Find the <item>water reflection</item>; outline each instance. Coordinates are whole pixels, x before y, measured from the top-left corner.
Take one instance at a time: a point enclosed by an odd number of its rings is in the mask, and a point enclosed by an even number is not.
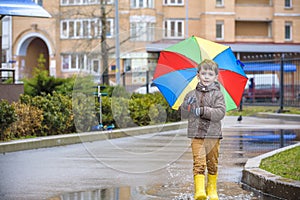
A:
[[[84,191],[69,193],[63,194],[56,197],[51,198],[48,200],[130,200],[131,198],[131,191],[130,187],[122,187],[118,188],[108,188],[100,189],[89,191]]]

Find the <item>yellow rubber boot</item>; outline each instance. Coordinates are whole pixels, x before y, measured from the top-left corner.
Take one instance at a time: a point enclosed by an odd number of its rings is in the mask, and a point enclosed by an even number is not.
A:
[[[204,175],[199,174],[194,176],[194,182],[195,192],[194,199],[197,200],[206,200],[207,196],[206,197],[205,186],[205,175]]]
[[[209,198],[209,200],[219,200],[217,192],[217,175],[212,175],[208,174],[208,179],[207,186],[206,190],[207,188],[207,195]]]

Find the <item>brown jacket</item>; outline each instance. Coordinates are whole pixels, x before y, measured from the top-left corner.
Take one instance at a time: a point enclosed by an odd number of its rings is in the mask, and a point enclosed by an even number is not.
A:
[[[188,107],[184,102],[181,106],[182,115],[183,113],[188,119],[188,138],[217,138],[222,139],[221,120],[225,117],[226,109],[224,97],[220,89],[220,84],[216,82],[207,87],[203,86],[200,82],[195,89],[187,94],[184,100],[185,101],[191,96],[196,97],[196,101],[190,106],[191,110],[192,108],[201,107],[201,112],[200,117],[196,117],[193,113],[188,111]]]

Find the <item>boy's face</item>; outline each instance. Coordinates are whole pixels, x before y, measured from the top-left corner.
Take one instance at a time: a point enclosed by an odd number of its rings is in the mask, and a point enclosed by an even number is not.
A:
[[[206,68],[201,68],[198,74],[198,77],[200,81],[204,86],[208,86],[217,80],[217,76],[214,70],[213,70]]]

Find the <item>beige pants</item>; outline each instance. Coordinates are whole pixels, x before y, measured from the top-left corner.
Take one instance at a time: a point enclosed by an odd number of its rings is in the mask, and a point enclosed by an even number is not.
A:
[[[200,174],[204,174],[207,166],[207,170],[210,175],[216,175],[218,170],[218,159],[219,155],[220,139],[192,139],[192,145],[191,143],[192,148],[193,158],[193,174],[195,175]]]

